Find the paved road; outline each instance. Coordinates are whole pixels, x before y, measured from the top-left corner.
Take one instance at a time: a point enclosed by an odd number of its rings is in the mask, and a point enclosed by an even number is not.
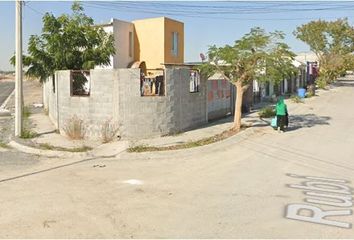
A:
[[[354,238],[351,197],[354,178],[354,111],[350,111],[354,103],[354,81],[312,99],[306,104],[288,106],[291,117],[291,128],[287,133],[278,133],[267,127],[256,128],[253,134],[246,138],[237,136],[216,144],[188,150],[159,153],[131,154],[125,153],[114,159],[90,159],[70,165],[64,165],[70,160],[41,159],[32,166],[25,169],[2,172],[0,182],[0,238],[7,238],[277,238]],[[293,220],[297,212],[304,221]],[[337,214],[324,219],[320,214]],[[312,215],[322,224],[308,222],[315,219]],[[293,210],[301,205],[303,209]],[[303,178],[311,176],[316,178]]]
[[[15,84],[12,80],[11,82],[7,81],[0,81],[0,106],[1,106],[3,102],[4,102],[14,89],[15,88]]]

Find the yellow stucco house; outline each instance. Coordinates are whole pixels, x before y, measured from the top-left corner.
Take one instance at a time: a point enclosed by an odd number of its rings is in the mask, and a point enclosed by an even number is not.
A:
[[[164,17],[157,18],[145,19],[133,21],[135,31],[134,52],[136,61],[145,61],[148,68],[157,68],[161,67],[161,63],[184,63],[184,23]]]
[[[163,64],[180,64],[184,63],[184,23],[165,17],[160,17],[154,18],[136,20],[132,22],[127,22],[115,19],[111,19],[110,23],[101,25],[104,29],[106,31],[113,34],[115,40],[116,54],[111,57],[111,62],[110,66],[96,68],[125,68],[129,67],[135,62],[145,62],[147,69],[154,69],[161,68]]]

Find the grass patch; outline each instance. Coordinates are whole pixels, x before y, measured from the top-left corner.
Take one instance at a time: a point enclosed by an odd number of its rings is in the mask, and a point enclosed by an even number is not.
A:
[[[233,130],[230,129],[211,137],[205,138],[195,141],[190,141],[182,144],[170,146],[157,147],[153,146],[143,145],[139,145],[130,147],[126,150],[129,152],[148,152],[159,151],[174,150],[185,149],[202,146],[217,142],[227,138],[236,134],[237,132]]]
[[[10,149],[10,146],[0,140],[0,148]]]
[[[305,96],[306,98],[310,98],[316,96],[311,92],[307,92]]]
[[[25,139],[29,139],[37,137],[38,135],[37,133],[31,130],[27,129],[23,129],[22,133],[21,138]]]
[[[28,106],[24,106],[23,109],[23,118],[28,119],[30,117],[31,113],[30,108]]]
[[[41,149],[48,150],[64,151],[69,152],[86,152],[92,150],[93,148],[86,146],[78,147],[74,148],[70,148],[58,147],[45,143],[41,143],[43,144],[39,144],[39,146]]]
[[[265,107],[260,110],[258,114],[260,118],[269,118],[274,117],[276,113],[275,114],[275,109],[273,107],[267,106],[269,107]]]
[[[76,152],[86,152],[91,150],[94,149],[88,146],[81,146],[83,147],[69,148],[60,148],[57,150],[61,151]]]
[[[41,144],[40,145],[41,150],[42,149],[49,150],[53,150],[55,147],[49,144],[45,143]]]
[[[179,131],[176,132],[167,134],[160,136],[162,137],[177,136],[179,136],[183,134],[185,132]]]
[[[292,95],[291,97],[291,101],[295,103],[303,103],[303,101],[300,97],[296,95]]]

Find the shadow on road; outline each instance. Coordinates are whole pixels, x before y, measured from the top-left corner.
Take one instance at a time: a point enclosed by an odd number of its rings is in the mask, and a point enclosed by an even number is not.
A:
[[[318,125],[329,125],[329,121],[331,118],[332,117],[324,116],[318,116],[314,114],[303,114],[299,115],[293,115],[289,116],[289,126],[287,131],[290,131],[305,127],[309,128]]]
[[[3,179],[0,179],[0,184],[10,181],[27,177],[43,173],[48,172],[59,169],[75,165],[90,161],[102,159],[107,159],[115,157],[115,155],[111,155],[113,156],[109,156],[93,157],[89,158],[73,162],[66,164],[64,164],[49,168],[32,172],[16,176]]]

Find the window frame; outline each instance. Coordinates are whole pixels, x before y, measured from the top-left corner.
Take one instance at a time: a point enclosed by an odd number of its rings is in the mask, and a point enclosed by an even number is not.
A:
[[[70,73],[70,96],[73,97],[90,97],[91,93],[91,72],[88,70],[71,70]],[[79,73],[83,74],[86,79],[87,79],[89,86],[88,93],[86,94],[80,94],[74,93],[74,84],[73,73]],[[85,76],[86,75],[88,76]]]
[[[129,41],[128,53],[129,57],[133,57],[133,42],[134,44],[133,32],[129,31],[128,41]]]
[[[189,93],[196,93],[200,92],[201,89],[200,88],[201,82],[200,71],[195,69],[191,69],[190,71],[189,78]],[[195,84],[194,90],[191,89],[192,77],[192,76],[193,73],[197,75],[195,76],[194,77],[193,81]]]
[[[172,32],[172,39],[171,54],[176,57],[178,56],[178,52],[179,48],[178,50],[179,40],[179,33],[177,32]]]

